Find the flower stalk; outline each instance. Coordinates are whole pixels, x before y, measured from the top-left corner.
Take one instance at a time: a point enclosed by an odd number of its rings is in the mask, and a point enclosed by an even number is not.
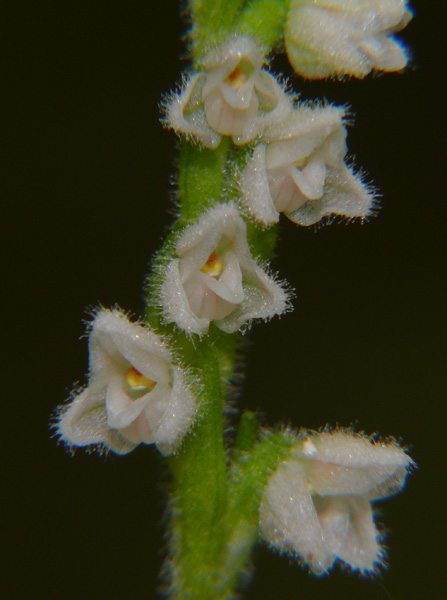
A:
[[[282,214],[301,227],[332,221],[335,217],[365,221],[376,212],[375,192],[346,158],[345,108],[301,104],[265,66],[269,54],[284,40],[296,72],[315,78],[351,74],[363,76],[373,69],[398,70],[406,66],[407,54],[391,36],[412,16],[404,0],[358,0],[354,12],[350,0],[189,0],[191,69],[184,77],[182,89],[164,100],[164,124],[182,137],[177,177],[176,220],[154,259],[145,287],[145,322],[134,323],[120,310],[99,309],[89,329],[90,370],[88,387],[74,393],[70,403],[59,410],[54,427],[67,447],[90,446],[124,455],[140,444],[154,444],[160,450],[170,471],[168,508],[168,550],[164,570],[167,595],[173,600],[230,600],[240,592],[241,575],[247,572],[251,553],[260,536],[274,549],[290,554],[316,575],[324,574],[339,562],[362,574],[374,574],[384,561],[384,552],[374,519],[373,502],[401,491],[413,463],[399,444],[390,438],[381,443],[347,429],[310,432],[290,428],[260,429],[256,413],[244,411],[234,434],[227,405],[234,393],[242,336],[255,322],[266,321],[291,310],[291,287],[271,272],[269,261],[274,253]],[[336,17],[343,19],[345,37],[338,36],[333,45],[342,49],[334,62],[324,29],[334,17],[330,6],[340,9]],[[304,13],[316,32],[310,42],[300,20]],[[399,60],[385,62],[386,48],[393,48]],[[368,38],[359,23],[369,22],[374,23]],[[320,8],[328,21],[318,21]]]

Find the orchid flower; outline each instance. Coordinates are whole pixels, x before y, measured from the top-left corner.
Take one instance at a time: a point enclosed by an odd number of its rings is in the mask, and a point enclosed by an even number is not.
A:
[[[403,488],[407,474],[414,463],[400,446],[393,440],[376,442],[364,436],[341,430],[306,433],[288,459],[282,463],[270,479],[264,491],[260,509],[260,526],[263,537],[274,548],[291,554],[302,560],[315,575],[325,574],[338,559],[352,569],[363,573],[374,572],[384,559],[384,550],[381,544],[381,536],[374,522],[372,502],[397,493]]]
[[[199,64],[199,71],[186,79],[185,85],[179,95],[173,95],[166,105],[166,124],[177,132],[195,138],[208,148],[216,148],[219,144],[222,136],[231,136],[235,144],[242,145],[257,137],[262,132],[266,125],[282,119],[290,110],[290,102],[282,88],[271,74],[262,69],[264,54],[252,39],[245,37],[240,37],[231,40],[206,54]]]
[[[289,59],[296,72],[304,77],[315,78],[350,75],[364,78],[371,70],[392,71],[401,71],[408,63],[408,54],[400,42],[393,37],[394,32],[403,29],[412,18],[412,12],[407,7],[407,0],[292,0],[285,35],[286,47]]]
[[[241,204],[248,214],[266,226],[276,223],[281,212],[297,224],[310,225],[332,215],[365,219],[374,212],[374,195],[371,191],[344,161],[346,153],[346,130],[344,124],[345,110],[336,106],[310,107],[302,104],[293,112],[288,119],[277,125],[269,128],[263,138],[267,143],[258,144],[240,179]]]
[[[246,224],[233,204],[223,204],[211,209],[202,215],[197,223],[187,228],[176,244],[177,257],[168,264],[166,275],[161,291],[161,301],[165,317],[169,322],[174,322],[188,333],[206,334],[212,321],[220,330],[230,333],[237,331],[245,324],[255,318],[267,319],[285,312],[289,307],[288,293],[285,288],[262,268],[251,255],[246,236]]]
[[[103,309],[99,311],[91,324],[89,339],[89,385],[76,395],[68,406],[61,407],[57,427],[61,440],[70,447],[99,445],[120,454],[128,453],[141,443],[149,444],[154,443],[164,455],[173,453],[190,427],[197,409],[196,400],[186,383],[184,373],[180,367],[173,364],[171,352],[163,340],[146,326],[130,322],[126,315],[120,311]]]

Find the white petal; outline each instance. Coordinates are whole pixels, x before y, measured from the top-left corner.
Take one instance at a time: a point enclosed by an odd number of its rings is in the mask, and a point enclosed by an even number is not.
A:
[[[220,321],[216,321],[216,325],[222,330],[228,333],[232,333],[240,329],[243,324],[253,319],[269,319],[290,309],[289,294],[283,286],[270,276],[260,267],[253,261],[249,269],[243,271],[244,300],[226,317]]]
[[[107,423],[107,417],[105,407],[105,387],[100,387],[90,386],[76,396],[67,408],[63,407],[59,416],[56,428],[61,440],[69,447],[77,446],[81,447],[101,444],[119,454],[125,454],[133,450],[136,446],[124,437],[117,431],[110,428]]]
[[[183,281],[192,273],[205,264],[211,254],[223,239],[227,244],[237,242],[239,238],[246,239],[246,227],[236,208],[230,204],[223,204],[211,209],[201,216],[198,222],[185,230],[176,245],[177,254],[181,257],[181,272]],[[248,246],[245,240],[245,244],[248,252]]]
[[[256,96],[253,94],[250,95],[250,101],[245,107],[245,103],[237,103],[235,100],[230,104],[221,89],[215,89],[204,98],[204,108],[207,121],[210,127],[215,131],[222,135],[231,136],[242,136],[246,130],[247,124],[253,121],[257,113],[258,103]],[[233,105],[244,104],[243,108]]]
[[[153,441],[164,455],[168,455],[176,451],[187,432],[191,427],[198,408],[196,400],[185,380],[182,370],[178,367],[174,367],[174,374],[173,385],[163,416],[154,430],[152,434]]]
[[[118,373],[111,378],[108,386],[106,398],[106,404],[107,420],[109,427],[116,429],[121,429],[127,427],[136,419],[148,403],[148,399],[149,393],[135,400],[131,400],[125,390],[123,373]]]
[[[316,493],[322,495],[369,494],[368,498],[390,495],[392,490],[399,491],[398,480],[403,487],[405,479],[402,475],[410,468],[412,462],[408,455],[395,442],[375,443],[368,438],[343,431],[312,433],[307,439],[315,450],[310,457],[303,452],[303,462],[309,482]],[[297,457],[301,452],[297,450]]]
[[[349,567],[362,573],[375,571],[382,562],[383,550],[379,543],[379,534],[373,522],[373,515],[370,502],[362,496],[348,496],[323,498],[314,495],[313,499],[321,526],[325,543],[330,551],[338,558],[344,561]]]
[[[291,174],[295,183],[304,196],[311,200],[322,198],[325,183],[327,170],[324,160],[321,156],[316,155],[315,157],[312,157],[302,169],[296,168],[293,169]]]
[[[92,324],[92,329],[89,340],[90,367],[93,374],[108,368],[109,376],[121,370],[125,370],[131,365],[151,380],[163,383],[168,382],[170,377],[167,365],[171,362],[171,353],[160,338],[147,327],[131,323],[123,312],[115,310],[102,310],[96,316]]]
[[[296,177],[298,169],[294,166],[271,169],[268,173],[268,178],[271,197],[273,198],[275,208],[280,212],[288,213],[296,210],[309,200],[302,191],[296,181]]]
[[[196,400],[185,380],[182,370],[178,367],[173,367],[173,386],[160,389],[155,396],[158,385],[150,395],[150,399],[146,407],[132,425],[121,432],[131,439],[145,443],[155,443],[162,454],[166,456],[175,452],[179,447],[185,435],[191,427],[198,408]]]
[[[209,322],[217,319],[221,319],[228,315],[234,308],[235,304],[224,297],[226,296],[233,296],[231,288],[226,289],[222,286],[219,290],[220,294],[213,290],[212,284],[220,283],[212,277],[203,273],[199,272],[191,276],[184,284],[184,289],[190,309],[199,319],[205,319]]]
[[[351,218],[357,218],[366,219],[375,213],[375,196],[371,188],[363,183],[360,176],[353,173],[352,169],[346,167],[341,169],[328,169],[323,197],[319,200],[309,201],[293,213],[288,213],[287,217],[298,224],[308,226],[316,223],[328,216],[335,215]]]
[[[240,202],[249,215],[253,217],[264,225],[269,226],[279,221],[279,213],[275,206],[270,190],[265,161],[266,148],[265,144],[259,144],[255,147],[252,158],[248,162],[242,173],[240,180],[239,187],[241,194]]]
[[[244,297],[241,268],[239,258],[232,249],[222,252],[223,268],[222,273],[218,279],[208,276],[207,285],[212,290],[219,296],[225,300],[232,303],[240,303]]]
[[[166,125],[172,128],[178,133],[182,133],[197,138],[205,146],[209,148],[215,148],[219,145],[221,137],[219,134],[212,130],[207,121],[202,103],[202,90],[204,82],[204,74],[198,73],[188,79],[179,95],[173,95],[166,107]]]
[[[362,181],[361,175],[354,173],[352,168],[346,168],[342,169],[329,169],[327,176],[325,193],[324,197],[325,203],[324,213],[329,214],[336,214],[351,218],[359,218],[364,219],[374,214],[375,206],[375,195],[372,189]]]
[[[229,69],[225,77],[235,68],[242,58],[253,64],[254,69],[258,71],[261,67],[264,59],[264,52],[252,38],[242,36],[230,40],[225,44],[219,46],[207,53],[200,61],[199,66],[207,71],[212,71],[219,68],[224,64],[229,63]]]
[[[370,63],[375,69],[392,72],[401,70],[406,66],[408,61],[407,52],[399,42],[391,37],[381,34],[377,34],[376,36],[362,40],[359,44],[359,47],[368,58]]]
[[[299,555],[308,565],[315,574],[324,574],[332,565],[335,558],[325,544],[323,538],[322,531],[308,487],[304,470],[298,462],[290,461],[282,464],[272,476],[263,493],[259,514],[261,534],[268,543],[280,551]]]
[[[163,308],[165,318],[170,322],[174,322],[188,333],[204,334],[208,332],[210,321],[206,318],[200,318],[192,311],[180,275],[180,260],[172,260],[167,266],[165,278],[161,288],[160,297]]]
[[[250,108],[252,111],[252,115],[256,114],[258,106],[258,102],[254,87],[255,79],[259,76],[259,72],[255,74],[251,74],[248,80],[237,89],[232,86],[225,83],[222,84],[221,89],[222,96],[229,107],[242,111],[246,111]]]
[[[352,467],[366,467],[372,465],[388,465],[405,466],[411,464],[411,459],[397,443],[391,440],[386,442],[376,442],[367,436],[343,430],[312,432],[305,438],[311,441],[316,450],[311,459]]]
[[[122,418],[123,423],[121,426],[121,433],[132,442],[149,444],[154,442],[153,434],[164,414],[166,410],[171,392],[171,387],[157,384],[152,391],[141,398],[134,401],[135,403],[142,399],[140,411],[135,410],[133,415],[130,414],[131,408],[129,406],[127,422],[126,424]]]
[[[313,107],[302,105],[289,114],[288,118],[277,124],[268,127],[264,135],[265,139],[269,142],[267,156],[267,168],[273,168],[287,165],[310,156],[315,150],[327,144],[330,139],[331,145],[331,154],[342,160],[346,152],[346,146],[345,142],[346,132],[343,121],[345,114],[345,108],[333,106]]]
[[[261,71],[258,80],[256,81],[257,97],[259,105],[258,114],[252,119],[248,119],[242,135],[233,135],[233,142],[238,145],[243,145],[253,140],[260,135],[269,127],[273,127],[278,123],[280,123],[290,115],[293,109],[292,102],[279,84],[275,77],[266,71]]]
[[[239,184],[241,195],[240,201],[244,209],[246,209],[249,215],[267,226],[275,223],[279,221],[279,213],[276,208],[270,193],[270,189],[265,162],[265,144],[258,144],[255,148],[252,158],[248,162],[242,173]]]

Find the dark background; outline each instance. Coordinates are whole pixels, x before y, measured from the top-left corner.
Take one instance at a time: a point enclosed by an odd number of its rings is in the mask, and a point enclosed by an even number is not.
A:
[[[88,308],[118,304],[140,315],[143,307],[141,285],[151,257],[173,217],[169,212],[176,138],[159,125],[159,97],[177,84],[186,61],[178,58],[185,52],[180,37],[184,30],[175,1],[14,3],[14,15],[5,15],[8,49],[5,95],[14,111],[6,119],[7,136],[3,144],[6,190],[3,217],[9,307],[3,313],[7,362],[4,377],[4,483],[7,567],[5,599],[154,598],[163,547],[163,492],[158,484],[164,463],[153,447],[141,447],[126,457],[103,458],[79,452],[73,459],[49,437],[48,416],[87,370],[87,345],[82,336]],[[266,425],[284,421],[311,428],[338,423],[404,439],[419,466],[403,494],[380,505],[389,536],[391,569],[374,582],[335,570],[330,578],[317,579],[260,547],[255,556],[258,572],[246,599],[320,599],[367,600],[442,598],[445,537],[441,530],[445,513],[445,270],[445,166],[441,159],[440,117],[446,110],[437,82],[446,69],[438,56],[443,45],[437,13],[443,2],[415,0],[416,17],[403,34],[415,57],[406,74],[375,77],[363,81],[306,83],[292,75],[284,56],[274,60],[273,69],[285,71],[304,98],[324,97],[338,104],[349,103],[357,117],[348,137],[350,149],[384,194],[380,216],[365,225],[336,225],[313,232],[283,220],[275,267],[297,289],[294,312],[265,326],[256,325],[248,337],[253,346],[247,356],[247,377],[239,406],[262,409]]]

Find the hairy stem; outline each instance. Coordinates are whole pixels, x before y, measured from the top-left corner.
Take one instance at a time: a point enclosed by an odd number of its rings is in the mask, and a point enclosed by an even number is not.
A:
[[[180,453],[169,460],[174,479],[174,499],[172,505],[171,544],[171,588],[172,598],[181,599],[206,599],[218,598],[215,592],[220,571],[220,558],[225,541],[223,521],[227,503],[227,484],[226,461],[223,437],[223,405],[224,397],[216,348],[211,341],[207,340],[197,344],[193,366],[201,373],[203,416],[183,444]]]

